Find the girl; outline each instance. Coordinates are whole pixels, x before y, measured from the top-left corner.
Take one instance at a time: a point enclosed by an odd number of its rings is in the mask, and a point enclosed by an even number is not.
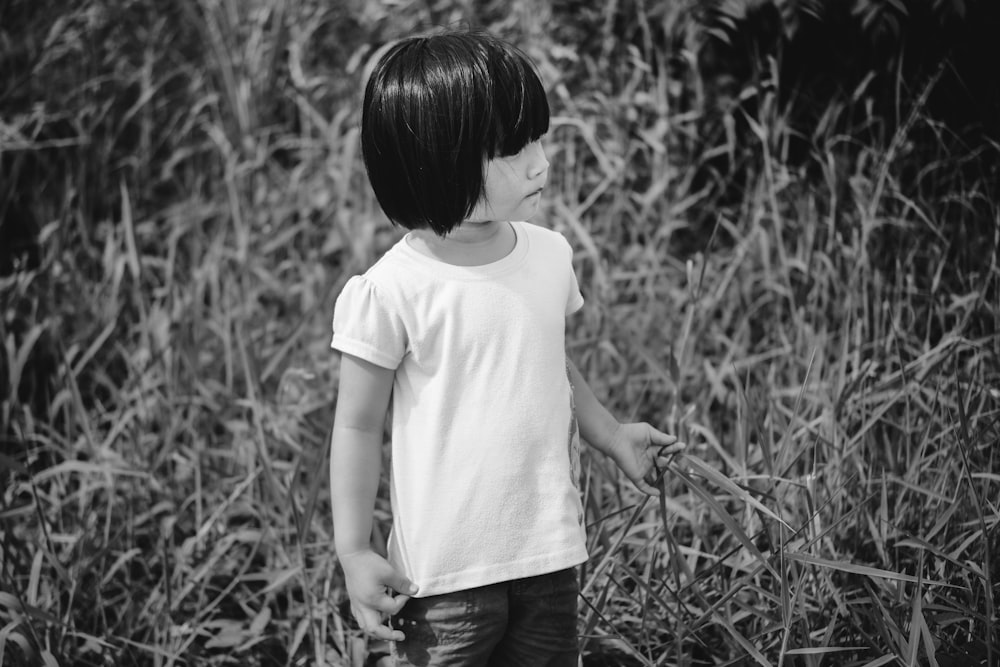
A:
[[[333,311],[333,347],[343,353],[330,470],[336,547],[354,614],[361,628],[373,637],[392,640],[399,665],[577,665],[575,566],[587,559],[578,477],[579,436],[613,459],[638,489],[653,494],[656,473],[684,444],[644,423],[619,424],[597,399],[565,353],[565,318],[584,304],[571,264],[572,250],[561,234],[524,222],[536,214],[549,167],[540,140],[549,127],[549,110],[542,84],[527,58],[512,46],[484,33],[451,32],[397,42],[376,64],[365,90],[362,115],[362,154],[375,195],[389,219],[411,231],[363,275],[350,278]],[[390,494],[393,518],[387,558],[371,549],[372,514],[380,473],[382,437],[391,398],[392,409]]]

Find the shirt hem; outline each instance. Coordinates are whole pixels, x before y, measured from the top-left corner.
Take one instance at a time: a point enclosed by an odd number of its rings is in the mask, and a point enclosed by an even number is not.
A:
[[[427,580],[413,579],[420,589],[414,597],[422,598],[476,588],[493,584],[552,573],[576,566],[586,561],[588,557],[585,547],[580,546],[554,556],[550,555],[498,566],[491,566],[476,570],[438,577]]]

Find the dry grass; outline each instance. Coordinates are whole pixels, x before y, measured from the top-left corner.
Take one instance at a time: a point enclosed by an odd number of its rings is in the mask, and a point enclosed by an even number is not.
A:
[[[989,665],[998,659],[997,613],[1000,362],[996,178],[978,167],[997,159],[998,145],[964,151],[914,102],[907,120],[880,142],[863,143],[846,106],[833,104],[803,138],[768,84],[745,91],[752,104],[722,108],[696,70],[669,63],[688,56],[696,30],[681,9],[577,8],[520,0],[506,13],[497,2],[479,15],[529,49],[552,92],[551,186],[541,219],[570,238],[588,307],[571,325],[571,349],[582,371],[619,416],[649,420],[689,441],[659,504],[638,494],[597,454],[586,459],[584,484],[592,558],[581,571],[584,595],[580,624],[587,665]],[[144,0],[120,0],[100,10],[25,13],[23,30],[47,36],[22,62],[32,76],[5,98],[0,134],[3,172],[23,191],[42,233],[40,256],[2,278],[2,502],[0,518],[0,664],[370,665],[385,647],[367,645],[349,620],[332,544],[324,469],[338,364],[328,347],[332,300],[348,276],[366,266],[396,238],[369,194],[357,153],[357,92],[363,68],[377,42],[420,26],[468,19],[469,3],[403,3],[186,0],[167,12]],[[389,505],[379,499],[377,539],[384,539]],[[538,29],[542,14],[558,29]]]

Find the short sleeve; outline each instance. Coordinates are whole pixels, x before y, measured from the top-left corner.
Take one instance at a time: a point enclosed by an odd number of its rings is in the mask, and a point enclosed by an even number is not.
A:
[[[567,264],[570,277],[570,287],[567,300],[565,315],[569,315],[574,313],[581,309],[584,304],[584,299],[580,291],[578,282],[572,262],[573,253],[572,248],[564,237],[564,241],[567,252]]]
[[[334,308],[332,348],[355,356],[385,368],[394,369],[398,367],[406,351],[407,340],[406,333],[398,314],[386,301],[372,282],[363,276],[354,276],[347,283],[338,297]]]

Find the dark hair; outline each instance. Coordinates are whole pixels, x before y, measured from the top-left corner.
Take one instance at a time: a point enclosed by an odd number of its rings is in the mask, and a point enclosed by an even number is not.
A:
[[[363,158],[376,198],[389,219],[409,229],[429,228],[441,236],[447,233],[467,218],[484,192],[484,162],[495,157],[513,155],[549,130],[549,108],[543,87],[529,59],[515,47],[484,32],[453,32],[410,38],[393,45],[375,65],[364,93],[361,140]]]

